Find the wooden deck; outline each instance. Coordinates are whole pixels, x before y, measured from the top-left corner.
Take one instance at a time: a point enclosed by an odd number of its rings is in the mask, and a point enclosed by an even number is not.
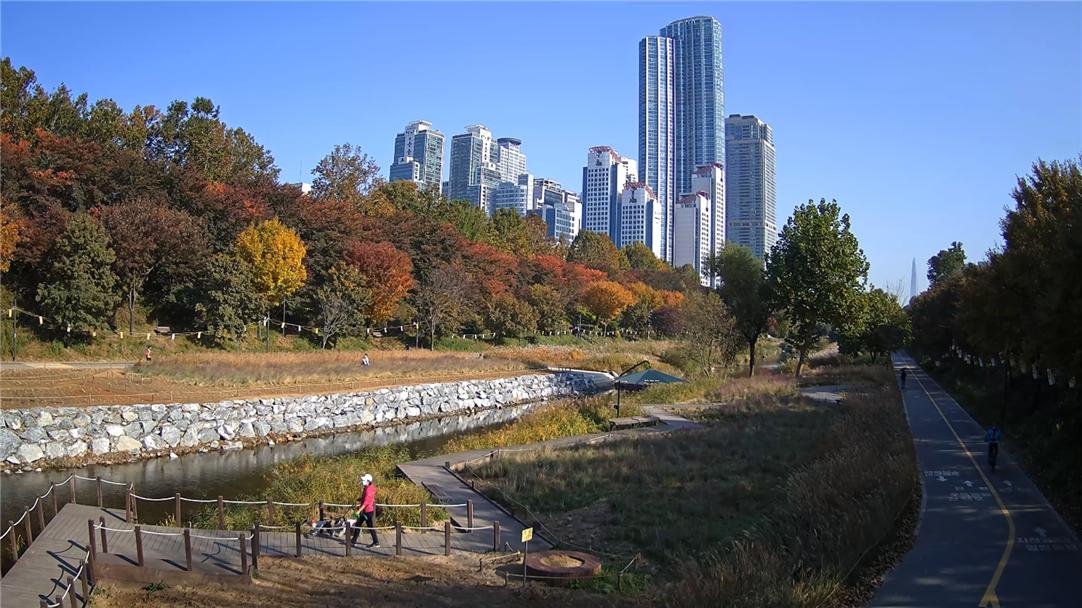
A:
[[[124,522],[124,511],[69,503],[48,524],[0,582],[0,605],[4,608],[39,608],[41,598],[57,599],[63,591],[67,576],[73,575],[88,552],[88,520],[105,520],[108,555],[101,559],[113,569],[125,566],[136,569],[138,561],[133,524]],[[242,575],[239,532],[191,529],[192,572],[201,575],[200,580],[216,576],[238,576]],[[187,573],[184,540],[181,528],[141,525],[144,567],[166,573]],[[445,533],[442,528],[421,531],[405,529],[402,534],[401,553],[403,557],[445,554]],[[480,553],[492,550],[494,540],[490,520],[482,519],[475,513],[474,527],[484,529],[466,532],[451,528],[451,552],[466,551]],[[297,555],[296,530],[265,530],[260,533],[260,557],[292,557]],[[301,535],[301,556],[346,556],[344,540],[322,536]],[[351,556],[377,556],[392,557],[396,555],[396,530],[378,530],[382,547],[370,549],[364,546],[371,541],[367,530],[362,530],[357,545],[351,548]],[[99,557],[102,550],[100,529],[96,538]],[[83,599],[78,591],[79,605]]]

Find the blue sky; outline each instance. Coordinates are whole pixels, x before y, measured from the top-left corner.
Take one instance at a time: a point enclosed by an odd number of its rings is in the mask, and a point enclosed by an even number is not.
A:
[[[0,2],[0,52],[35,71],[49,89],[62,82],[95,98],[110,97],[125,107],[206,96],[221,106],[224,120],[247,130],[272,151],[286,181],[309,180],[311,167],[337,143],[358,143],[386,170],[391,161],[394,134],[412,119],[428,119],[449,137],[468,124],[484,123],[497,135],[521,138],[531,172],[579,189],[586,148],[606,144],[637,158],[637,43],[675,18],[713,14],[724,26],[725,113],[756,114],[773,126],[777,151],[778,223],[782,225],[794,206],[812,198],[836,198],[849,213],[870,262],[872,282],[908,290],[910,260],[916,257],[921,287],[926,259],[953,240],[963,241],[972,259],[999,242],[998,223],[1018,175],[1025,174],[1034,158],[1067,159],[1082,153],[1082,3],[466,3],[365,3],[293,4],[289,3],[37,4]]]

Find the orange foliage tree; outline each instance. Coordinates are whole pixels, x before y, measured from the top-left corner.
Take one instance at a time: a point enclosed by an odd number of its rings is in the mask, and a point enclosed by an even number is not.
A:
[[[636,297],[627,289],[614,281],[601,280],[592,283],[586,287],[581,297],[582,304],[601,322],[608,322],[617,316],[626,308],[636,302]]]
[[[358,242],[351,245],[345,253],[345,258],[350,264],[354,265],[365,278],[366,286],[371,292],[371,299],[367,316],[374,322],[379,323],[392,318],[400,302],[414,286],[413,265],[409,256],[388,242]]]

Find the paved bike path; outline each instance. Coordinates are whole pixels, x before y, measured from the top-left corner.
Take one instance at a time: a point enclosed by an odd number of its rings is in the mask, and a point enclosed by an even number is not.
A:
[[[1016,465],[1005,448],[1000,450],[995,473],[989,469],[983,429],[933,380],[906,355],[893,355],[894,369],[909,368],[909,378],[902,394],[916,449],[924,496],[915,544],[899,565],[885,576],[883,585],[869,606],[881,608],[894,607],[1082,607],[1082,544],[1023,471]]]

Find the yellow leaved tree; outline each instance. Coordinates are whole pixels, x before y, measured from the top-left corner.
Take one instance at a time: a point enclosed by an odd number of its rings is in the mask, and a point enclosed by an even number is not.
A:
[[[304,285],[307,275],[303,262],[306,252],[306,248],[303,242],[295,232],[274,218],[249,227],[237,235],[236,246],[237,257],[249,267],[257,290],[268,308],[281,303]]]

